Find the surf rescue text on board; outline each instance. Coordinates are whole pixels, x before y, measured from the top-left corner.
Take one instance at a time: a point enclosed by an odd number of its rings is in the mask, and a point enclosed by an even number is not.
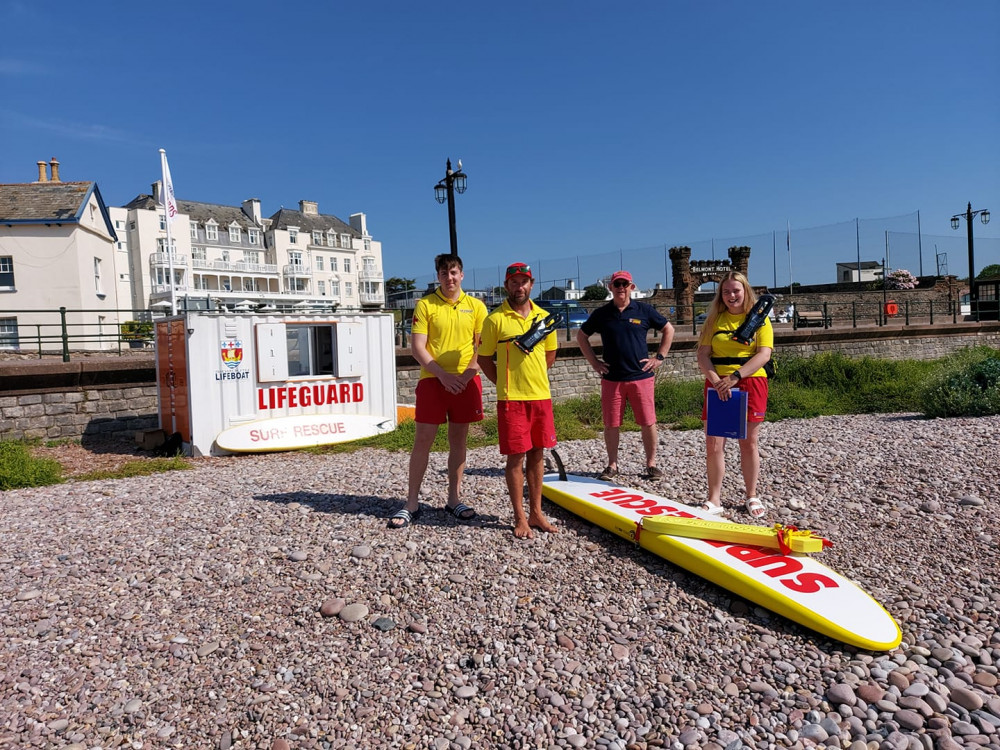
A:
[[[800,574],[803,566],[794,556],[778,554],[762,548],[710,540],[700,540],[707,544],[725,550],[727,554],[752,568],[759,569],[769,577],[778,579],[781,584],[794,591],[805,594],[816,593],[824,588],[839,588],[839,583],[827,576],[816,573],[805,572]],[[642,516],[664,515],[685,518],[697,518],[694,515],[673,506],[625,489],[615,488],[589,494],[594,498],[624,508],[629,509]],[[641,525],[637,524],[637,534],[641,532]]]
[[[290,431],[295,438],[313,437],[342,434],[346,433],[346,425],[342,422],[329,421],[312,424],[296,425],[289,429],[281,428],[258,428],[249,430],[249,438],[252,443],[262,443],[270,441],[285,439]]]
[[[364,400],[364,388],[362,382],[348,383],[306,384],[257,389],[257,408],[261,411],[277,409],[330,405],[331,404],[358,403]]]

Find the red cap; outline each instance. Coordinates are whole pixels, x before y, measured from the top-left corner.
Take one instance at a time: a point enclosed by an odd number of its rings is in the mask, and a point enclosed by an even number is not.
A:
[[[623,279],[629,282],[629,284],[633,284],[633,280],[631,275],[628,271],[620,270],[612,274],[610,281],[610,284],[613,284],[616,280]]]
[[[508,266],[506,270],[505,279],[517,275],[524,275],[533,280],[533,277],[530,265],[518,262],[519,263],[513,263]]]

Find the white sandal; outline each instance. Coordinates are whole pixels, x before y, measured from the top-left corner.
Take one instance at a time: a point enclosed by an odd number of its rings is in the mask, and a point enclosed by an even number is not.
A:
[[[698,507],[699,510],[708,515],[720,515],[724,512],[724,508],[721,504],[717,505],[713,503],[703,502]]]
[[[750,515],[755,518],[758,518],[764,515],[766,511],[766,507],[759,497],[751,497],[746,500],[746,508]]]

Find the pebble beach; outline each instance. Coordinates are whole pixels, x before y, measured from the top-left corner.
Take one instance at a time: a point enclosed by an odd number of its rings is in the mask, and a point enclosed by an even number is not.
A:
[[[867,590],[899,622],[904,641],[892,652],[861,651],[795,625],[546,502],[544,508],[559,532],[515,540],[497,448],[470,450],[463,497],[479,514],[467,524],[444,512],[446,454],[433,454],[423,488],[423,512],[410,528],[388,531],[386,521],[405,497],[408,455],[367,449],[341,454],[299,452],[198,459],[191,471],[0,492],[0,747],[105,750],[112,748],[391,748],[451,750],[474,748],[593,748],[617,750],[712,748],[1000,748],[1000,553],[1000,417],[928,420],[907,413],[790,420],[763,424],[761,494],[769,508],[760,525],[793,524],[833,540],[820,559]],[[706,499],[702,433],[660,430],[660,481],[643,480],[639,433],[623,433],[620,483],[693,505]],[[607,461],[600,439],[562,443],[558,450],[570,473],[596,475]],[[736,445],[730,444],[724,494],[730,519],[747,523]]]

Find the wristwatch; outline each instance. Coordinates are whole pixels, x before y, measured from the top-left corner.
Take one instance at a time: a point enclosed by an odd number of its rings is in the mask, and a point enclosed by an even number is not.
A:
[[[665,358],[664,355],[657,352],[657,353],[654,354],[654,357],[658,360],[662,362]]]
[[[743,377],[738,369],[734,371],[731,374],[736,376],[738,382],[742,380]]]

